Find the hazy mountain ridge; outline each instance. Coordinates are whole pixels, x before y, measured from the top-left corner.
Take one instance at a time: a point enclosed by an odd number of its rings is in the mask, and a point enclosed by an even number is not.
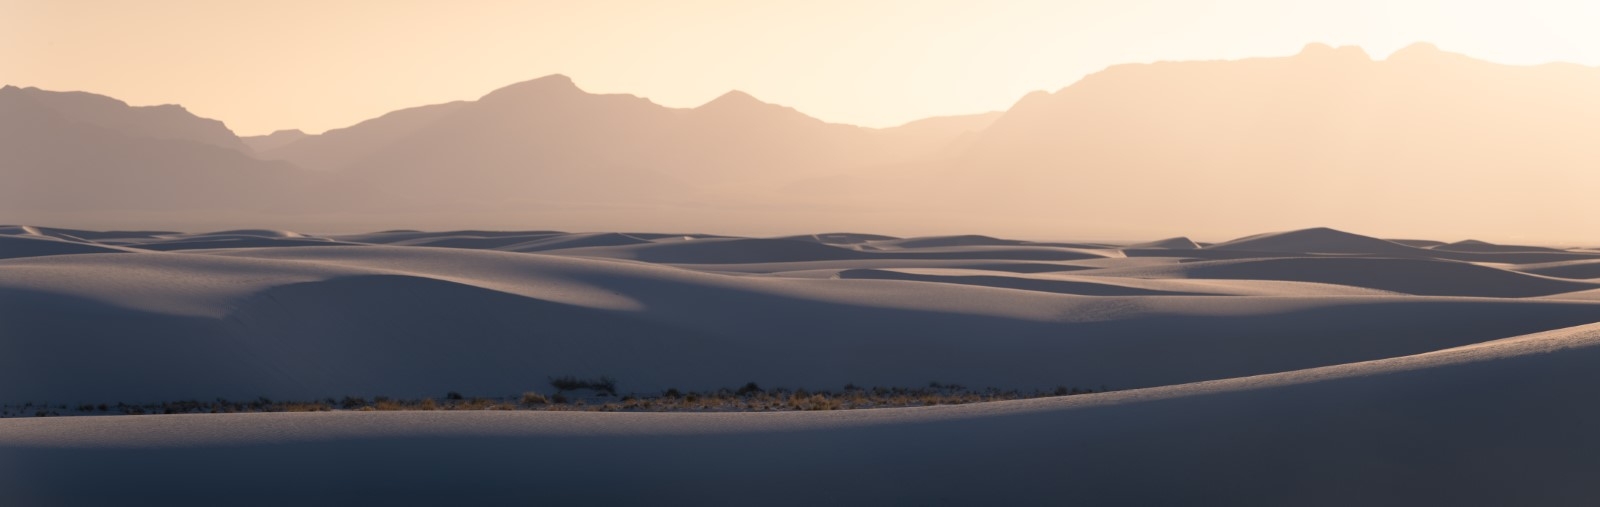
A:
[[[106,97],[84,93],[60,93],[10,87],[0,91],[0,175],[7,184],[0,186],[0,213],[20,219],[94,213],[104,217],[107,213],[220,209],[259,213],[292,208],[308,183],[301,178],[297,169],[287,163],[256,160],[247,155],[248,148],[219,122],[196,117],[177,107],[135,108]]]
[[[110,98],[6,88],[6,98],[48,94],[58,116],[105,110],[106,120],[85,121],[147,143],[146,163],[93,163],[83,167],[159,167],[150,186],[180,188],[164,198],[175,209],[229,204],[188,196],[309,185],[299,171],[225,155],[182,155],[188,148],[159,148],[149,136],[210,145],[314,170],[340,193],[321,205],[356,213],[327,220],[346,230],[406,225],[517,227],[563,217],[562,227],[608,228],[645,214],[654,226],[727,229],[727,224],[762,221],[782,230],[856,226],[895,231],[906,216],[922,216],[957,231],[1004,220],[1009,234],[1094,234],[1169,235],[1185,230],[1217,235],[1322,223],[1402,234],[1478,234],[1487,229],[1513,230],[1535,240],[1557,234],[1547,217],[1567,216],[1566,231],[1600,226],[1600,216],[1582,211],[1583,189],[1600,187],[1600,147],[1585,137],[1600,125],[1600,69],[1568,64],[1513,66],[1488,63],[1419,43],[1377,61],[1358,48],[1313,44],[1291,57],[1115,65],[1055,92],[1030,93],[1006,112],[922,120],[886,130],[831,124],[735,90],[696,108],[669,108],[634,95],[585,93],[567,76],[554,75],[506,86],[477,99],[405,109],[323,134],[306,136],[256,152],[220,124],[170,107],[134,108]],[[266,184],[217,175],[205,187],[173,175],[224,167],[272,167],[287,182]],[[60,164],[30,148],[7,147],[6,177]],[[81,210],[85,217],[119,208],[56,191],[60,209]],[[1411,223],[1432,215],[1457,217],[1462,230],[1407,230]],[[385,223],[384,215],[399,210],[413,213],[411,219]],[[184,122],[153,118],[154,111],[181,112]],[[416,215],[450,222],[417,223]]]
[[[92,93],[47,91],[32,87],[23,88],[7,85],[0,89],[0,109],[14,115],[22,108],[49,111],[66,121],[86,124],[115,131],[128,136],[154,139],[187,141],[242,151],[246,147],[236,135],[220,121],[195,116],[179,105],[131,106],[120,100]]]
[[[310,136],[299,129],[287,129],[275,131],[266,135],[239,137],[241,141],[250,148],[253,153],[259,154],[279,148],[303,139]]]
[[[1079,213],[1128,203],[1130,196],[1150,205],[1123,207],[1113,227],[1153,223],[1181,209],[1192,224],[1261,220],[1265,209],[1279,222],[1265,227],[1337,222],[1349,227],[1381,228],[1393,217],[1417,213],[1452,217],[1452,223],[1513,225],[1526,234],[1554,234],[1552,215],[1569,219],[1561,228],[1600,226],[1591,213],[1581,213],[1579,189],[1600,186],[1600,178],[1590,169],[1600,163],[1600,146],[1580,139],[1600,128],[1600,69],[1564,64],[1521,66],[1493,64],[1418,43],[1377,61],[1358,48],[1312,44],[1296,56],[1225,61],[1165,62],[1113,66],[1053,93],[1036,92],[1023,99],[985,131],[948,175],[965,179],[962,192],[975,203],[1008,204],[1030,204],[1033,212]]]

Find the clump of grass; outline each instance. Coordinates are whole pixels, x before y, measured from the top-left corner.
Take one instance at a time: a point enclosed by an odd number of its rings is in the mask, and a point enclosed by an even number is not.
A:
[[[558,394],[568,391],[583,390],[591,390],[597,393],[616,396],[616,382],[614,378],[606,376],[590,379],[582,379],[569,375],[549,378],[550,385],[556,389]]]
[[[359,397],[346,396],[341,399],[339,404],[340,408],[347,410],[355,409],[366,405],[366,399]]]
[[[522,393],[521,398],[521,404],[526,405],[542,405],[547,404],[551,401],[540,393],[532,391]]]
[[[158,414],[267,412],[311,412],[337,410],[377,411],[418,410],[518,410],[595,411],[687,411],[712,412],[745,411],[830,410],[949,405],[1053,396],[1069,396],[1106,391],[1103,385],[1098,389],[1058,386],[1052,389],[1026,392],[993,388],[971,389],[958,384],[931,382],[924,387],[865,387],[849,384],[839,391],[776,388],[766,389],[751,381],[738,388],[699,391],[670,388],[657,395],[630,394],[615,398],[615,381],[607,377],[587,380],[565,377],[551,382],[575,391],[594,391],[590,396],[560,392],[548,397],[533,390],[511,397],[468,397],[452,390],[442,401],[431,398],[402,400],[377,395],[370,400],[355,396],[309,401],[279,401],[264,397],[249,401],[232,401],[220,398],[207,402],[192,400],[138,404],[66,404],[30,403],[0,407],[0,417],[77,415],[99,413],[135,415]]]

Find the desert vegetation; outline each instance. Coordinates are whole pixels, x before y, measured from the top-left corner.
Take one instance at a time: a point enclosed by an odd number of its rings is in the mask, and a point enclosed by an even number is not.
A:
[[[425,411],[524,410],[630,412],[746,412],[838,410],[930,406],[1087,394],[1107,390],[1060,386],[1049,390],[1004,390],[996,388],[972,389],[962,385],[933,382],[923,387],[863,387],[849,384],[838,390],[764,389],[753,381],[736,388],[696,391],[671,388],[659,392],[618,394],[614,378],[583,379],[567,376],[552,378],[550,384],[559,391],[549,396],[532,390],[513,396],[466,396],[451,390],[443,397],[404,398],[347,396],[304,401],[281,401],[263,397],[247,401],[219,399],[208,401],[189,400],[138,404],[123,403],[75,404],[30,403],[0,406],[0,418],[64,416],[349,411]]]

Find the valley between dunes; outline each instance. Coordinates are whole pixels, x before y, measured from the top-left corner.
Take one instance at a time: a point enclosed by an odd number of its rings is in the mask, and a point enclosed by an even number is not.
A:
[[[907,238],[847,233],[765,238],[688,234],[457,231],[319,235],[265,229],[210,232],[100,231],[0,226],[0,405],[134,403],[225,398],[439,397],[448,391],[510,397],[563,375],[614,377],[621,393],[720,389],[744,384],[822,390],[852,385],[917,387],[933,382],[1027,390],[1066,386],[1104,387],[1112,392],[951,406],[785,413],[509,412],[358,412],[0,418],[0,504],[97,504],[154,498],[165,504],[245,497],[260,504],[359,503],[973,504],[1576,504],[1600,494],[1600,440],[1592,430],[1600,415],[1600,252],[1586,249],[1380,239],[1324,228],[1269,233],[1211,245],[1175,238],[1131,245],[1011,240],[977,235]]]

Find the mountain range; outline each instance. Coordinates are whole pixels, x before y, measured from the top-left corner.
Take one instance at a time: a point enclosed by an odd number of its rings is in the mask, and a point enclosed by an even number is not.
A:
[[[586,93],[565,76],[553,75],[507,86],[473,100],[414,107],[313,136],[295,130],[241,139],[217,121],[196,116],[177,106],[133,107],[107,96],[6,86],[0,94],[0,215],[5,221],[81,227],[156,226],[175,228],[275,227],[335,231],[400,227],[700,228],[743,234],[849,228],[908,233],[954,232],[979,227],[1002,234],[1155,236],[1182,230],[1217,236],[1318,224],[1371,230],[1393,236],[1483,233],[1489,238],[1564,239],[1560,234],[1600,227],[1600,214],[1586,211],[1589,189],[1600,188],[1600,146],[1588,137],[1600,129],[1600,69],[1564,63],[1529,66],[1497,65],[1419,43],[1377,60],[1358,48],[1312,44],[1293,56],[1223,61],[1165,62],[1113,66],[1057,91],[1030,93],[1004,112],[927,119],[884,130],[829,123],[735,90],[695,108],[669,108],[634,95]]]

